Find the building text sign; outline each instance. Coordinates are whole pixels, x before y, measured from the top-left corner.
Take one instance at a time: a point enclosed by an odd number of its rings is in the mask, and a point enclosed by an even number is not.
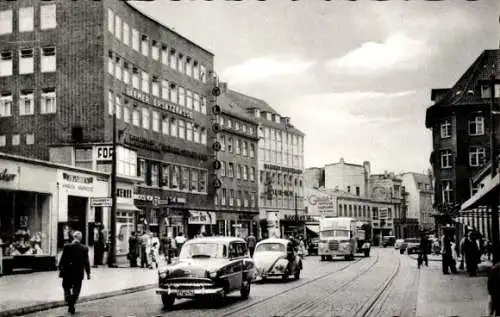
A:
[[[96,161],[100,162],[107,161],[112,161],[113,151],[112,146],[98,146],[95,148],[96,160]]]
[[[94,198],[90,198],[90,206],[93,207],[110,207],[112,204],[112,198],[110,197],[92,197]]]
[[[17,175],[18,174],[13,174],[9,173],[7,169],[6,168],[2,170],[0,170],[0,181],[9,182],[14,180]]]

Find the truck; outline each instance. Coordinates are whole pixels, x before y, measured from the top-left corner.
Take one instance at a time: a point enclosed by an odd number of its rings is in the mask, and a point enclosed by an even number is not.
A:
[[[356,220],[354,218],[342,217],[322,217],[319,222],[319,233],[318,254],[322,261],[329,260],[336,256],[342,256],[347,260],[353,260],[355,254],[358,250],[358,229]]]

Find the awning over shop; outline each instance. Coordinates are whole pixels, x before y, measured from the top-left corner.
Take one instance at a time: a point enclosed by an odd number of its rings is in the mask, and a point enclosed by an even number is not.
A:
[[[311,231],[317,234],[319,234],[319,225],[306,225],[306,228]]]
[[[126,211],[142,211],[134,205],[130,204],[117,204],[116,208],[117,210]]]
[[[500,173],[492,179],[490,178],[486,183],[478,192],[465,202],[461,205],[461,212],[464,211],[475,208],[482,205],[487,205],[488,203],[486,200],[489,193],[496,188],[497,188],[500,183]]]

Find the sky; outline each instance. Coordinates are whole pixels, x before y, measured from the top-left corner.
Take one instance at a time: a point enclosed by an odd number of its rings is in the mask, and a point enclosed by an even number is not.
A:
[[[238,1],[222,0],[157,0],[152,2],[146,1],[130,1],[141,11],[211,52],[215,55],[215,70],[221,81],[227,82],[230,89],[264,100],[282,115],[291,117],[291,123],[306,134],[304,145],[304,167],[320,167],[343,159],[347,162],[358,164],[370,160],[373,173],[410,171],[425,172],[430,168],[429,159],[432,147],[430,131],[425,128],[425,110],[433,103],[430,99],[431,89],[451,87],[483,50],[500,48],[499,0],[467,1],[463,0],[426,1],[422,0],[361,1],[333,0],[269,0],[265,1],[249,0]]]

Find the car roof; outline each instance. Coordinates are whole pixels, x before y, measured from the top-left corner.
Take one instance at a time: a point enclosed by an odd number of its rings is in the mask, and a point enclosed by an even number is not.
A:
[[[270,239],[265,239],[260,241],[258,244],[269,243],[275,243],[286,244],[290,242],[292,242],[291,241],[287,239],[273,238],[268,238]]]
[[[246,243],[246,241],[241,238],[236,237],[224,236],[212,236],[210,237],[204,237],[191,239],[186,241],[186,243],[194,243],[198,242],[213,243],[220,243],[227,244],[233,242],[241,242]]]

